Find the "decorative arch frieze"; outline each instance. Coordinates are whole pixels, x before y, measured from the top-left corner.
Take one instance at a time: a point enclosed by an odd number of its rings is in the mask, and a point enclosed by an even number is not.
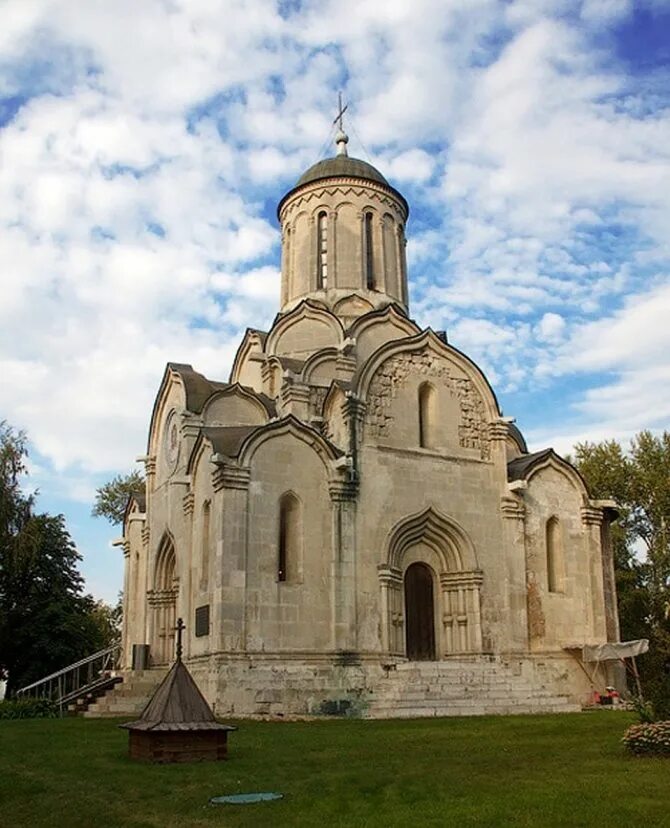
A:
[[[437,641],[439,658],[459,654],[481,652],[482,644],[480,597],[483,574],[478,568],[475,548],[467,533],[454,521],[431,507],[402,520],[393,528],[387,537],[383,562],[378,568],[382,599],[382,622],[383,646],[392,656],[406,654],[404,575],[410,565],[418,562],[425,563],[436,573],[439,584],[438,597]]]
[[[337,197],[354,197],[358,199],[366,198],[368,203],[375,204],[378,211],[390,210],[404,223],[406,215],[399,200],[390,193],[385,188],[370,181],[361,184],[359,179],[340,178],[338,182],[326,186],[318,184],[309,189],[305,189],[301,194],[288,199],[281,207],[279,216],[281,223],[292,222],[297,214],[303,211],[313,212],[318,209],[317,205]]]

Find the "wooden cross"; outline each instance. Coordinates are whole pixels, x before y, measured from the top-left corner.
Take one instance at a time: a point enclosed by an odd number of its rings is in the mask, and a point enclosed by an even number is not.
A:
[[[344,113],[348,108],[348,103],[343,108],[342,103],[342,94],[340,91],[338,94],[338,114],[332,123],[334,124],[338,123],[340,131],[343,131],[343,117]]]
[[[184,623],[181,617],[177,621],[176,630],[177,634],[176,649],[176,657],[178,661],[181,661],[182,653],[182,634],[185,627]]]

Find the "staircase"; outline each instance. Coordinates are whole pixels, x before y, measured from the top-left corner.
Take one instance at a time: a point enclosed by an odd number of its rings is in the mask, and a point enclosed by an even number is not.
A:
[[[50,700],[59,706],[61,715],[83,709],[117,683],[121,681],[116,672],[116,667],[120,653],[120,642],[116,641],[110,646],[17,690],[18,698],[44,698]]]
[[[516,663],[509,664],[501,660],[482,658],[468,661],[417,662],[400,663],[387,671],[376,687],[366,711],[367,718],[399,718],[461,716],[495,714],[576,712],[582,708],[566,696],[558,695],[546,687],[531,665]]]
[[[83,713],[83,717],[96,718],[123,716],[139,716],[154,691],[167,673],[167,669],[153,669],[130,671],[123,671],[119,673],[120,681],[103,695],[91,703]]]

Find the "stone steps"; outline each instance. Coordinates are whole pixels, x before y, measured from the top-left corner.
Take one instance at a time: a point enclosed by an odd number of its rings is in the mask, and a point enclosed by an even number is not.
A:
[[[486,658],[478,661],[414,663],[401,663],[387,672],[375,689],[366,711],[367,718],[402,718],[498,714],[578,712],[579,705],[547,688],[534,672],[517,664]]]
[[[123,682],[117,685],[91,705],[82,715],[91,718],[97,718],[123,716],[137,716],[141,713],[155,689],[165,676],[167,671],[163,669],[132,671],[122,673]]]

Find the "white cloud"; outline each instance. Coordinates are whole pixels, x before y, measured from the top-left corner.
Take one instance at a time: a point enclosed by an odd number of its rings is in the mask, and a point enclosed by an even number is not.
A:
[[[662,383],[669,353],[667,267],[670,256],[670,113],[664,81],[648,87],[624,69],[600,32],[613,36],[633,10],[629,0],[421,0],[380,4],[372,0],[311,0],[283,14],[266,0],[151,0],[108,5],[67,0],[5,0],[0,35],[0,94],[24,102],[12,121],[0,128],[0,260],[4,263],[0,309],[0,412],[12,422],[28,429],[49,473],[59,469],[73,498],[90,489],[91,474],[125,469],[144,445],[149,409],[166,360],[184,361],[217,378],[225,378],[243,328],[270,323],[278,302],[278,235],[272,206],[327,144],[337,91],[346,82],[351,153],[371,159],[410,200],[409,255],[413,312],[422,324],[447,328],[451,342],[473,355],[503,392],[593,375],[586,390],[570,398],[572,424],[558,433],[617,435],[661,420],[669,410]]]
[[[565,320],[561,315],[554,313],[545,313],[540,320],[537,327],[537,335],[540,340],[551,342],[561,339],[565,329]]]

